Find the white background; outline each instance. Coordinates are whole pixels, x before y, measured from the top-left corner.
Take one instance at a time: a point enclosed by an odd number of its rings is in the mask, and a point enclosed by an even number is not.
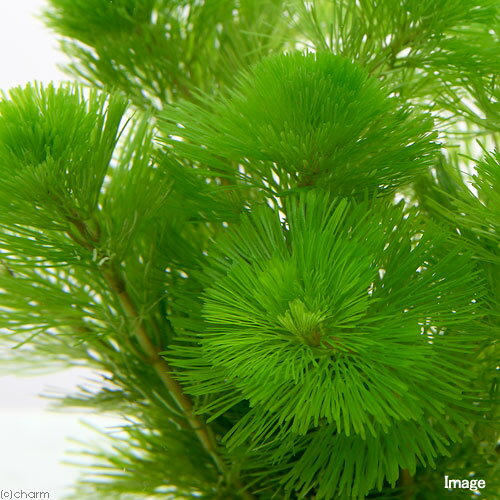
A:
[[[82,425],[82,415],[74,413],[65,414],[49,412],[47,400],[40,398],[37,394],[50,392],[51,388],[58,388],[67,393],[78,384],[82,384],[90,374],[82,369],[74,369],[62,373],[34,377],[0,376],[0,490],[49,491],[51,500],[62,498],[67,487],[73,483],[78,475],[78,467],[61,464],[63,460],[78,460],[74,456],[68,455],[66,450],[78,450],[79,446],[68,441],[69,437],[99,443],[99,435]],[[45,82],[65,80],[64,74],[57,68],[57,64],[65,61],[65,57],[57,49],[57,39],[37,17],[46,4],[45,0],[0,0],[0,90],[5,91],[12,87],[36,80]],[[109,428],[111,421],[89,414],[84,420],[102,428]]]

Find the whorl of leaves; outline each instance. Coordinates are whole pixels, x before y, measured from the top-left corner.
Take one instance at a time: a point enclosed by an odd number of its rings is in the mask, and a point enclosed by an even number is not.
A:
[[[247,401],[251,408],[225,437],[230,450],[246,446],[250,451],[281,442],[279,454],[310,441],[298,463],[294,458],[289,487],[300,490],[305,475],[296,471],[305,466],[313,484],[331,495],[339,487],[347,494],[368,490],[384,477],[395,481],[398,467],[415,467],[416,458],[426,464],[437,453],[447,453],[441,443],[449,441],[427,424],[445,418],[452,406],[458,410],[449,421],[448,438],[459,439],[453,428],[462,425],[463,407],[471,411],[469,367],[480,331],[468,327],[477,315],[483,289],[467,254],[451,248],[444,237],[430,227],[422,234],[412,221],[404,218],[400,207],[382,206],[372,201],[356,203],[312,192],[288,199],[283,209],[287,217],[282,223],[277,213],[267,207],[256,210],[218,242],[205,273],[208,287],[205,293],[203,313],[207,328],[198,335],[202,350],[198,372],[194,360],[176,362],[191,371],[179,373],[196,396],[211,396],[204,409],[214,418],[231,406]],[[329,460],[307,458],[317,448],[315,434],[330,435],[331,445],[348,461],[353,445],[373,468],[384,447],[394,463],[365,490],[360,486],[365,476],[353,473],[352,466],[337,474],[339,482],[325,488]],[[416,439],[403,439],[411,422]],[[399,448],[407,449],[398,459]],[[337,447],[347,439],[350,445]],[[194,359],[201,352],[192,351]],[[326,493],[319,498],[332,498]]]
[[[91,92],[87,99],[76,85],[64,85],[59,88],[30,84],[23,88],[14,88],[0,100],[0,163],[2,199],[0,203],[7,208],[8,219],[16,213],[16,220],[49,228],[64,226],[61,220],[68,216],[88,218],[96,208],[98,197],[118,139],[120,123],[126,108],[126,101]]]
[[[232,165],[240,165],[239,171],[232,174],[251,183],[257,180],[275,192],[312,185],[330,189],[340,195],[365,190],[391,190],[406,182],[429,165],[436,149],[431,131],[432,121],[427,115],[418,114],[387,95],[379,83],[359,67],[346,59],[327,53],[309,54],[293,53],[267,58],[239,77],[237,86],[224,97],[202,99],[201,105],[185,102],[164,110],[162,130],[173,153],[197,163],[224,170],[220,157],[232,161]],[[231,174],[230,167],[226,167],[226,176]]]

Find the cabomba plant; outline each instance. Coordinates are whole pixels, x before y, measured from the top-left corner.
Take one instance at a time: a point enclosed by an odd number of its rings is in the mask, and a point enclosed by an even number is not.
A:
[[[498,429],[496,341],[500,325],[500,157],[497,149],[500,129],[498,73],[499,0],[48,0],[45,18],[72,59],[68,70],[82,82],[54,86],[33,84],[11,90],[0,102],[0,299],[4,367],[29,372],[84,365],[99,373],[98,383],[80,387],[74,395],[54,396],[56,404],[121,416],[122,425],[109,433],[110,446],[87,451],[94,464],[76,487],[72,498],[353,499],[376,498],[436,500],[474,496],[474,492],[444,489],[444,477],[485,479],[484,497],[492,500],[500,489],[496,444]]]

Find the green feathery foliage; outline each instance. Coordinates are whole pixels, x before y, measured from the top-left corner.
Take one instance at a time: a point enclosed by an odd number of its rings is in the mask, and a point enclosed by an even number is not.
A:
[[[236,70],[255,62],[268,53],[279,50],[285,42],[287,23],[282,14],[284,0],[251,0],[204,2],[196,0],[91,0],[53,0],[47,16],[48,22],[62,37],[62,46],[78,64],[71,65],[71,73],[100,88],[121,88],[136,104],[162,107],[167,102],[180,96],[188,96],[194,91],[232,83]]]
[[[118,138],[119,128],[125,109],[124,100],[98,95],[94,92],[85,98],[80,90],[70,85],[56,89],[50,85],[47,89],[29,85],[24,89],[12,89],[9,98],[5,95],[0,103],[1,122],[0,127],[0,167],[2,171],[2,216],[8,220],[13,220],[9,215],[14,215],[16,221],[22,221],[41,228],[66,229],[69,217],[88,219],[96,207],[102,184]]]
[[[90,366],[98,375],[71,394],[51,394],[56,407],[118,416],[118,425],[102,435],[102,447],[81,444],[88,466],[69,499],[353,499],[430,500],[498,497],[498,335],[500,331],[500,194],[498,75],[499,0],[173,0],[48,0],[44,18],[71,59],[68,70],[82,82],[59,85],[32,84],[1,94],[0,108],[0,370],[31,374],[74,366]],[[485,490],[444,490],[444,477],[485,479]]]
[[[317,487],[316,498],[324,498],[365,495],[385,478],[394,484],[400,467],[415,471],[416,463],[433,463],[436,453],[444,453],[443,443],[456,440],[467,419],[462,412],[477,413],[472,402],[478,397],[469,371],[477,355],[470,345],[480,344],[485,335],[477,325],[478,304],[483,293],[480,279],[473,270],[469,255],[450,247],[436,228],[417,228],[411,218],[404,219],[400,207],[382,206],[367,202],[355,204],[311,192],[308,196],[286,200],[284,224],[270,207],[255,212],[217,243],[211,266],[203,272],[207,283],[203,311],[206,327],[199,335],[200,347],[180,351],[187,360],[177,364],[186,368],[183,376],[194,396],[211,396],[205,406],[212,419],[228,411],[228,404],[237,405],[246,400],[252,409],[237,422],[227,438],[229,448],[247,447],[249,452],[279,442],[277,453],[293,456],[292,450],[302,449],[303,457],[291,460],[291,472],[278,481],[293,491]],[[358,481],[349,462],[371,454],[380,455],[382,449],[388,465]],[[409,422],[419,422],[400,455],[401,438],[409,433]],[[317,481],[317,477],[331,477],[326,487]],[[322,460],[315,455],[322,446],[326,454]],[[204,366],[201,371],[194,371],[196,365]],[[341,474],[343,460],[347,469]]]
[[[264,60],[240,78],[236,87],[227,97],[215,97],[198,105],[186,102],[164,110],[161,128],[174,154],[215,169],[221,164],[221,157],[232,162],[233,169],[224,174],[252,183],[276,193],[295,188],[314,185],[329,186],[335,193],[348,194],[365,190],[392,190],[426,169],[436,150],[431,132],[432,124],[430,117],[416,114],[395,99],[389,98],[378,82],[348,60],[326,53],[303,55],[299,53]]]

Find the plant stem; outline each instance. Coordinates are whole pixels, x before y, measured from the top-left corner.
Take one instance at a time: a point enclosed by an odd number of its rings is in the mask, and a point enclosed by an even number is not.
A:
[[[400,482],[401,486],[406,490],[403,494],[403,495],[405,499],[409,499],[413,497],[413,485],[414,483],[413,478],[410,473],[408,469],[402,469],[400,473]]]
[[[134,334],[147,359],[182,412],[205,450],[212,459],[222,476],[227,479],[229,477],[226,465],[220,454],[215,436],[211,428],[194,413],[194,405],[190,398],[185,395],[179,382],[174,378],[171,366],[159,355],[159,351],[151,340],[143,320],[137,310],[127,290],[125,282],[117,269],[108,262],[106,265],[101,266],[101,274],[116,295],[126,315],[134,327]],[[72,219],[71,221],[79,231],[78,238],[71,234],[70,235],[75,241],[90,250],[94,250],[97,239],[93,236],[92,232],[83,221]],[[253,495],[243,489],[243,487],[239,481],[231,481],[236,488],[241,489],[241,497],[246,500],[253,500]]]
[[[225,465],[218,453],[216,448],[217,446],[215,438],[210,428],[205,425],[194,413],[192,401],[184,394],[180,385],[172,376],[173,370],[165,360],[159,355],[157,350],[150,339],[144,324],[139,315],[126,289],[125,284],[115,271],[103,273],[111,288],[116,294],[122,306],[124,311],[133,324],[135,324],[134,333],[142,349],[147,356],[150,363],[184,414],[205,449],[211,456],[218,469],[222,474],[226,475]]]

